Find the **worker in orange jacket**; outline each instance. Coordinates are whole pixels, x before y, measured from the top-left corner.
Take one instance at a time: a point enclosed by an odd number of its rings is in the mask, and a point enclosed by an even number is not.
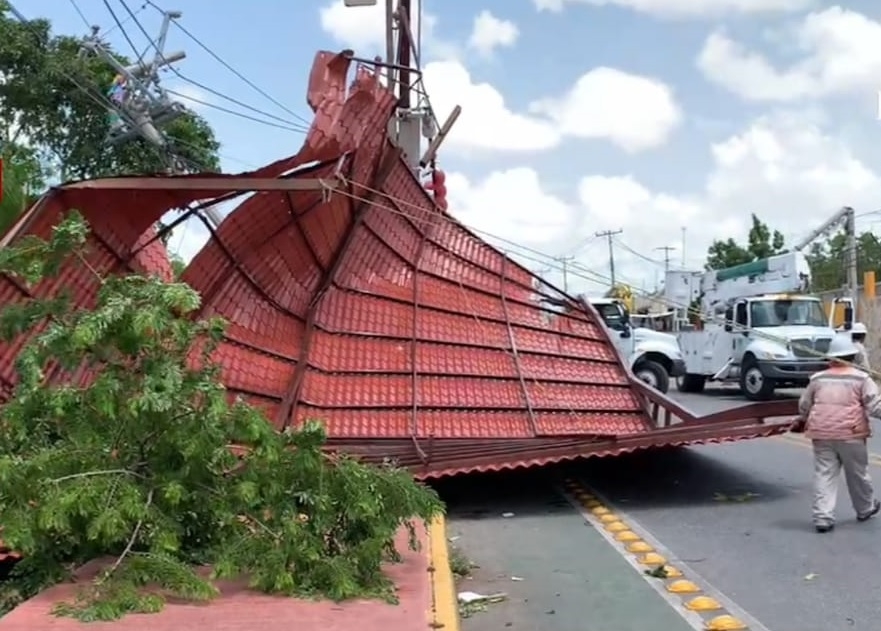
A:
[[[869,473],[867,439],[870,434],[870,417],[881,417],[881,395],[877,386],[867,373],[853,365],[860,351],[846,336],[835,336],[826,355],[831,361],[829,368],[813,375],[809,384],[800,397],[799,410],[806,436],[812,441],[814,458],[814,484],[813,521],[817,532],[826,533],[834,530],[838,479],[843,468],[848,491],[859,522],[866,521],[881,511],[881,501],[875,498],[873,484]]]

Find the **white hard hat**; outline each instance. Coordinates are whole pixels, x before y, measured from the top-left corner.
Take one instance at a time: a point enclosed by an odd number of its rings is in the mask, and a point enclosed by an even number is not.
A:
[[[829,348],[825,355],[829,358],[838,358],[858,355],[859,351],[850,338],[850,336],[838,335],[831,339]]]
[[[851,334],[860,334],[865,335],[868,333],[867,328],[864,323],[858,322],[853,322],[851,330]]]

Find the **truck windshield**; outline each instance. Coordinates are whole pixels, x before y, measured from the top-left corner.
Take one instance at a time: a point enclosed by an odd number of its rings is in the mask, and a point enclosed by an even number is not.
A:
[[[597,305],[598,311],[608,327],[612,329],[623,329],[625,318],[625,311],[622,306],[617,303],[608,303]]]
[[[791,300],[779,299],[777,300],[758,300],[750,303],[750,319],[752,327],[770,327],[791,325],[820,326],[827,326],[826,316],[820,302],[813,300]]]

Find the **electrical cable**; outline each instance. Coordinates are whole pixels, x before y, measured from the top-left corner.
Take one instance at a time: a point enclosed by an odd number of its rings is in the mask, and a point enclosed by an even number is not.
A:
[[[312,123],[273,97],[233,67],[176,20],[175,19],[174,24],[179,29],[201,48],[211,56],[228,70],[254,90],[287,113],[299,120],[308,128]],[[164,15],[165,11],[160,7],[150,0],[146,0],[148,4],[157,11]],[[119,1],[125,5],[124,0]]]
[[[309,129],[301,124],[275,115],[243,102],[206,85],[185,75],[173,65],[169,64],[167,68],[182,80],[191,84],[198,88],[253,112],[285,124],[285,126],[271,125],[282,129],[304,134]],[[164,60],[164,55],[155,42],[149,35],[144,27],[127,6],[124,0],[119,1],[130,15],[141,32],[148,40],[160,58]],[[235,115],[240,115],[231,110],[202,101],[201,104]],[[268,124],[264,121],[253,117],[242,116],[253,121]],[[186,97],[191,100],[199,102],[196,98]],[[173,92],[166,88],[165,92]]]

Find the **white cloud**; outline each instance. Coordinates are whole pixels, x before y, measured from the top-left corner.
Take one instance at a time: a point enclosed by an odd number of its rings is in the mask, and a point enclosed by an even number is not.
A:
[[[544,114],[557,122],[563,134],[580,138],[607,139],[628,152],[636,152],[657,147],[665,143],[670,134],[682,121],[682,113],[676,102],[671,88],[659,80],[630,74],[612,68],[598,67],[581,76],[568,93],[561,98],[544,99],[530,105],[530,111]]]
[[[580,4],[599,7],[614,6],[663,17],[715,17],[726,14],[743,14],[794,11],[805,9],[815,5],[815,0],[613,0],[532,0],[538,11],[561,12],[567,4]]]
[[[359,56],[370,57],[378,54],[385,57],[386,9],[384,0],[379,0],[375,5],[359,7],[345,7],[343,0],[329,0],[319,11],[320,24],[323,31],[332,37],[335,42],[354,49]],[[429,42],[432,38],[437,20],[435,16],[423,11],[421,24],[423,43]],[[414,0],[411,5],[412,16],[410,20],[411,30],[415,38],[419,34],[420,24],[420,0]]]
[[[450,173],[446,181],[451,213],[464,224],[478,231],[482,237],[487,238],[485,232],[499,238],[489,240],[502,249],[507,250],[512,247],[511,242],[532,247],[546,246],[564,238],[575,220],[575,209],[563,200],[543,190],[538,173],[531,168],[521,167],[492,173],[481,182],[473,183],[462,173]]]
[[[501,93],[489,83],[474,83],[468,70],[457,61],[440,61],[427,64],[424,69],[423,80],[438,118],[443,121],[457,104],[462,106],[462,112],[443,148],[450,150],[474,149],[500,151],[526,151],[543,150],[556,146],[561,138],[556,127],[548,120],[514,112],[507,106]]]
[[[516,42],[519,36],[519,30],[516,24],[509,20],[500,19],[487,10],[483,10],[474,18],[473,27],[469,40],[469,46],[485,56],[490,56],[498,47],[512,47]]]
[[[874,99],[881,75],[881,24],[857,12],[837,6],[809,14],[797,25],[784,34],[784,42],[802,54],[802,58],[785,68],[778,68],[761,53],[749,50],[720,31],[711,34],[706,40],[697,60],[697,66],[708,79],[746,100],[770,102],[785,102],[826,97],[841,94],[860,94]]]
[[[732,237],[741,241],[745,239],[751,212],[755,213],[773,229],[780,229],[791,243],[805,237],[845,204],[864,210],[874,210],[881,195],[881,176],[862,163],[842,141],[824,130],[814,116],[783,113],[760,118],[742,131],[711,147],[712,164],[703,188],[692,195],[674,195],[652,191],[629,176],[617,177],[587,176],[579,184],[579,199],[588,211],[578,232],[587,235],[598,229],[624,228],[620,240],[646,257],[661,261],[663,254],[655,248],[668,245],[678,247],[670,257],[675,267],[681,265],[681,227],[687,226],[687,256],[690,267],[700,267],[711,240]],[[628,281],[637,281],[661,272],[660,267],[622,249],[616,252],[621,278]],[[582,262],[606,274],[607,257],[605,247],[590,247]]]
[[[533,169],[523,168],[496,173],[473,185],[463,175],[451,174],[448,178],[451,211],[465,224],[555,256],[574,254],[577,265],[592,271],[585,273],[574,267],[569,275],[570,290],[597,293],[609,280],[607,241],[595,236],[595,231],[623,229],[615,241],[617,279],[650,291],[663,277],[663,245],[677,248],[670,253],[671,267],[678,268],[682,261],[682,227],[686,227],[687,267],[700,269],[711,241],[731,237],[744,242],[752,213],[783,233],[790,244],[804,238],[845,204],[855,207],[858,212],[875,210],[881,197],[881,175],[864,164],[842,140],[828,132],[814,113],[783,112],[759,118],[745,128],[710,147],[710,167],[701,188],[689,193],[653,190],[629,174],[611,175],[586,174],[579,182],[572,200],[547,193]],[[547,276],[559,285],[562,279],[558,264],[549,259],[546,265],[558,268]],[[511,249],[511,244],[499,243],[501,249]],[[594,283],[578,277],[586,275],[594,279]],[[542,265],[527,263],[535,270]]]

